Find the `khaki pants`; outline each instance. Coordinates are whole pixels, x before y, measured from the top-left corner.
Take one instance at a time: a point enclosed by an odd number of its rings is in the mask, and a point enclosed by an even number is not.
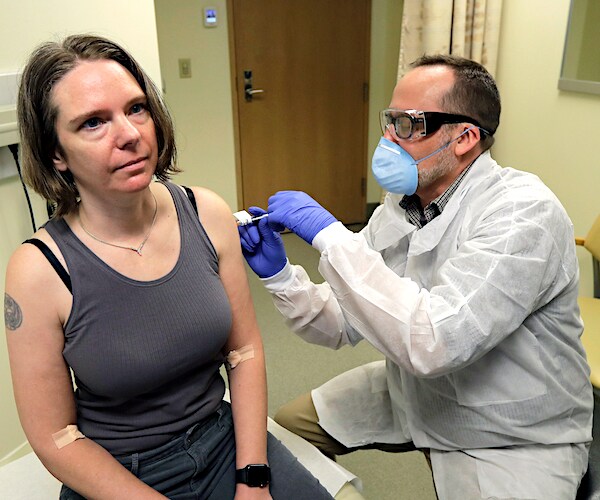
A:
[[[412,442],[398,444],[382,443],[375,443],[359,447],[348,448],[327,433],[318,423],[318,417],[310,393],[305,393],[280,408],[273,419],[282,426],[307,440],[327,456],[335,460],[335,455],[344,455],[362,449],[375,449],[388,452],[404,452],[418,450]],[[429,450],[421,450],[424,454],[429,464]]]

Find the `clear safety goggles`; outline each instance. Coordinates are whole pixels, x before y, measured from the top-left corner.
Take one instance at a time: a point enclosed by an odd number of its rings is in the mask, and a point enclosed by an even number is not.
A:
[[[447,124],[470,123],[476,126],[485,133],[487,133],[479,124],[476,120],[464,115],[454,114],[439,112],[429,112],[414,110],[386,109],[380,112],[380,122],[383,134],[388,130],[395,139],[415,139],[436,132],[442,125]]]

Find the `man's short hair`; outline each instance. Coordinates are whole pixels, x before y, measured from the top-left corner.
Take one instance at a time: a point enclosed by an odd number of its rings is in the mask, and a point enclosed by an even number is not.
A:
[[[412,68],[427,66],[447,66],[453,70],[455,77],[455,82],[452,88],[442,99],[440,105],[445,112],[460,114],[472,117],[489,133],[482,133],[481,145],[484,151],[490,148],[494,142],[493,134],[495,133],[499,123],[501,109],[500,96],[494,79],[484,66],[474,61],[461,57],[450,55],[424,55],[411,64]]]
[[[68,36],[60,42],[45,42],[33,51],[22,73],[17,102],[17,111],[19,127],[23,170],[25,180],[38,194],[56,205],[55,216],[64,216],[76,208],[79,194],[70,172],[59,172],[55,167],[53,160],[57,151],[62,152],[55,127],[58,110],[53,100],[53,90],[56,84],[82,61],[113,60],[125,68],[134,78],[146,96],[148,109],[154,123],[158,147],[158,159],[155,174],[158,179],[166,180],[179,170],[175,164],[176,154],[173,122],[156,86],[141,67],[127,51],[112,41],[95,35],[82,34]]]

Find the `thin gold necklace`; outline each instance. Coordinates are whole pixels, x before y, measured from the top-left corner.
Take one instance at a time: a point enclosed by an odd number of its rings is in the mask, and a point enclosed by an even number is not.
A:
[[[153,192],[150,191],[153,197],[155,205],[153,217],[150,228],[149,229],[141,243],[136,247],[126,245],[122,245],[109,242],[105,241],[91,233],[84,225],[80,214],[79,218],[79,222],[81,226],[85,233],[95,240],[103,244],[123,249],[130,250],[136,252],[140,256],[142,256],[142,250],[150,235],[155,224],[158,210],[158,206],[156,198]]]

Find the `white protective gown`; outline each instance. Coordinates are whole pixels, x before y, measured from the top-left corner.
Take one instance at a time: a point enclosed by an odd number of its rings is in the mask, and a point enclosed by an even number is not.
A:
[[[400,195],[389,194],[360,233],[353,233],[337,222],[319,233],[312,245],[322,252],[319,270],[327,282],[313,285],[302,267],[288,265],[279,274],[264,281],[292,330],[309,342],[335,348],[365,339],[386,356],[386,362],[373,363],[345,373],[312,392],[322,427],[348,447],[374,442],[402,442],[412,439],[417,447],[439,450],[464,450],[534,444],[585,443],[591,441],[593,399],[588,367],[581,342],[582,324],[577,304],[578,270],[572,225],[560,202],[535,175],[498,166],[487,152],[477,159],[440,215],[420,230],[406,221],[404,210],[399,207]]]

